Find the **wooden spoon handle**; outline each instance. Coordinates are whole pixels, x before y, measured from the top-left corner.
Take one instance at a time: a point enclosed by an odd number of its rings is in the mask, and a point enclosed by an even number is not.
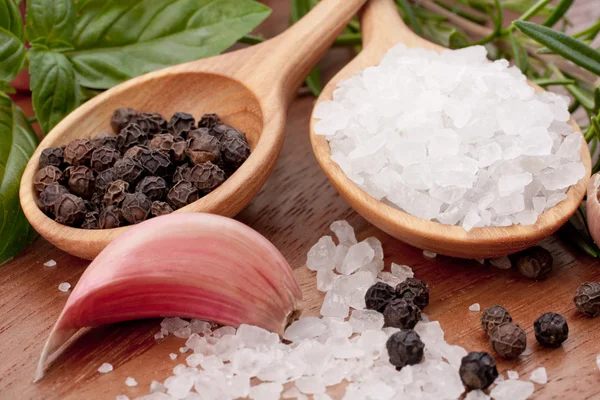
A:
[[[347,24],[367,0],[323,0],[303,18],[283,33],[267,43],[271,46],[271,54],[265,54],[269,59],[264,61],[261,73],[265,85],[271,86],[275,83],[279,84],[288,103],[293,98],[298,88],[316,64],[326,52]]]

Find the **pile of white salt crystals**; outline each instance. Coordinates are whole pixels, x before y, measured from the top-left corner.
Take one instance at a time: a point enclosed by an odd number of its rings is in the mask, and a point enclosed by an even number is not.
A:
[[[222,327],[213,330],[210,323],[196,320],[190,322],[177,318],[167,318],[161,324],[160,338],[170,334],[187,339],[177,359],[185,357],[185,362],[174,367],[173,374],[161,383],[154,380],[150,387],[151,393],[139,398],[145,400],[224,400],[238,398],[248,398],[257,400],[302,399],[327,400],[330,395],[347,400],[423,399],[428,400],[457,399],[465,392],[458,372],[461,360],[467,353],[464,348],[446,343],[439,321],[427,321],[425,314],[415,329],[426,346],[422,363],[397,370],[389,362],[385,342],[397,328],[384,328],[382,314],[364,308],[364,293],[376,280],[396,284],[414,275],[408,266],[392,264],[391,272],[383,271],[383,251],[380,241],[372,237],[358,243],[350,225],[344,221],[337,221],[330,226],[338,238],[337,246],[329,236],[321,238],[308,254],[307,267],[317,272],[317,286],[326,293],[320,317],[304,316],[287,328],[283,337],[285,343],[275,334],[254,326],[242,325],[238,328]],[[490,394],[497,400],[523,400],[533,393],[534,385],[529,382],[500,378]],[[491,398],[481,391],[467,393],[466,400],[482,400]],[[124,394],[117,400],[128,400]]]
[[[478,46],[438,53],[422,49],[411,49],[399,44],[390,50],[378,66],[370,67],[340,84],[333,94],[333,100],[321,103],[314,112],[316,134],[326,136],[331,149],[331,158],[353,182],[374,198],[422,219],[461,226],[468,231],[474,227],[522,225],[534,224],[540,214],[565,199],[568,188],[585,176],[585,169],[579,158],[583,136],[569,125],[568,98],[547,92],[536,93],[519,69],[510,66],[507,60],[487,61],[485,47]]]

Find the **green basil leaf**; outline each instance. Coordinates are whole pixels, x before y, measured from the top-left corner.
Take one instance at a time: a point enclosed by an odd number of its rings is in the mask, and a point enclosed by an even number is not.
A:
[[[30,64],[31,86],[33,101],[33,106],[42,129],[47,134],[55,125],[80,104],[81,92],[75,76],[74,68],[64,54],[36,48],[34,47],[30,52]]]
[[[515,21],[514,23],[521,32],[558,54],[578,65],[596,74],[600,75],[600,53],[581,41],[547,27],[538,25],[534,23],[522,21]]]
[[[37,39],[44,38],[44,43],[49,46],[54,42],[58,41],[65,42],[70,42],[72,37],[75,21],[75,14],[72,0],[28,0],[26,6],[26,26],[27,38],[31,42]]]
[[[37,145],[37,138],[25,115],[8,97],[0,95],[0,265],[17,255],[20,251],[34,240],[37,234],[29,224],[22,211],[19,200],[19,184],[21,176],[30,157]]]
[[[13,0],[0,0],[0,28],[3,28],[10,32],[17,38],[23,42],[23,23],[21,15],[18,4]]]
[[[269,15],[270,8],[250,0],[108,0],[90,0],[78,12],[73,42],[75,49],[66,53],[73,64],[81,85],[97,89],[105,89],[136,76],[165,67],[219,54],[253,29]]]
[[[14,79],[21,69],[25,60],[26,54],[26,49],[22,41],[12,33],[5,29],[0,27],[0,81],[10,82]]]

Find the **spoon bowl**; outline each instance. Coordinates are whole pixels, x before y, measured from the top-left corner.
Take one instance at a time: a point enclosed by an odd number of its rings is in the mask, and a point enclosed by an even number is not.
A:
[[[336,163],[331,160],[331,152],[327,139],[323,136],[316,135],[314,128],[316,121],[314,111],[310,123],[310,135],[314,153],[321,167],[335,188],[354,209],[371,223],[392,236],[418,248],[449,256],[464,258],[489,258],[507,255],[529,247],[551,234],[564,224],[577,209],[586,191],[586,186],[591,173],[591,158],[584,139],[581,148],[581,160],[586,170],[586,175],[579,182],[568,189],[566,199],[540,215],[536,223],[532,225],[516,225],[505,227],[496,227],[474,228],[468,232],[461,227],[448,225],[421,219],[399,210],[373,198],[351,181]],[[393,0],[371,0],[363,9],[361,20],[361,27],[363,38],[363,51],[327,84],[315,105],[315,110],[319,103],[332,100],[334,91],[339,83],[350,78],[368,67],[378,65],[391,47],[401,43],[410,48],[423,48],[440,52],[446,48],[423,39],[412,32],[404,23],[399,15]],[[569,122],[576,131],[582,132],[572,118]],[[528,82],[539,91],[544,90]]]
[[[34,228],[51,243],[69,253],[85,259],[92,259],[110,242],[129,227],[99,230],[88,230],[70,227],[57,223],[42,212],[35,203],[37,195],[33,186],[33,180],[42,150],[49,147],[58,147],[78,138],[89,138],[102,131],[110,130],[110,119],[114,110],[120,107],[130,107],[142,112],[157,112],[168,117],[178,111],[188,112],[197,118],[206,113],[216,113],[228,124],[245,133],[251,150],[251,155],[238,170],[212,193],[174,212],[205,212],[233,217],[246,206],[258,192],[272,171],[283,142],[287,109],[303,80],[366,0],[324,0],[300,21],[279,36],[258,45],[218,56],[162,69],[127,81],[103,93],[84,104],[67,116],[45,137],[32,156],[21,178],[20,199],[24,213]]]

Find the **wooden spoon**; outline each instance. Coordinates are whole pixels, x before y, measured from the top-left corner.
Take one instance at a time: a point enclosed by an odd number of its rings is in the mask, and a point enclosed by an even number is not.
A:
[[[176,212],[207,212],[233,217],[246,206],[261,188],[272,170],[283,142],[287,109],[303,80],[366,0],[323,0],[304,18],[282,34],[262,44],[216,57],[192,62],[156,71],[125,82],[101,94],[75,110],[49,133],[32,156],[23,174],[20,189],[21,204],[26,216],[35,229],[50,242],[64,251],[91,260],[111,241],[128,227],[104,230],[83,230],[62,225],[52,220],[39,210],[35,202],[36,195],[32,181],[38,166],[40,153],[44,148],[61,146],[76,138],[91,137],[104,130],[110,130],[109,122],[113,111],[120,107],[132,107],[139,111],[156,111],[168,117],[177,111],[184,111],[198,117],[205,113],[217,113],[223,120],[246,134],[252,153],[247,161],[215,191]]]
[[[330,150],[326,137],[315,135],[314,126],[317,120],[313,117],[310,124],[310,132],[313,149],[319,163],[335,188],[355,210],[371,223],[394,237],[419,248],[446,255],[464,258],[485,258],[507,255],[531,246],[552,233],[562,226],[575,211],[583,198],[591,171],[591,160],[587,146],[581,145],[581,159],[586,169],[586,176],[568,190],[567,199],[542,214],[534,225],[525,226],[517,225],[506,227],[475,228],[467,233],[462,227],[446,225],[417,218],[385,204],[371,197],[350,180],[330,157]],[[318,100],[317,105],[321,102],[331,100],[337,84],[349,78],[368,67],[378,65],[388,50],[396,44],[402,43],[411,48],[423,48],[438,51],[444,50],[444,48],[421,38],[412,32],[403,22],[399,16],[393,0],[371,0],[365,7],[362,15],[361,26],[363,37],[363,51],[328,83]],[[575,130],[581,131],[572,118],[569,122]],[[544,90],[536,86],[536,91]]]

